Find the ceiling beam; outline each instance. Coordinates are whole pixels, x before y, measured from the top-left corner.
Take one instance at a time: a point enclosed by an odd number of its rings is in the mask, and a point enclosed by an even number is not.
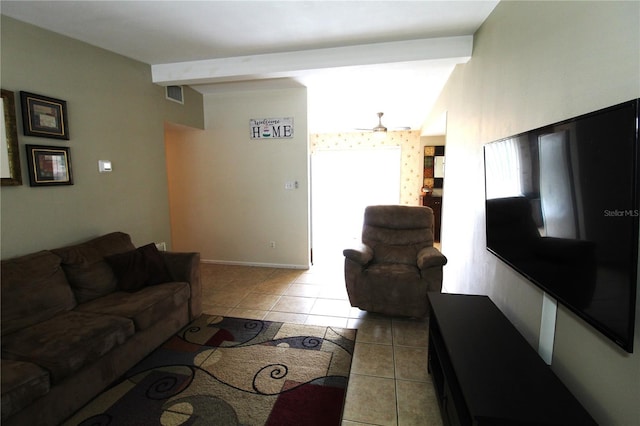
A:
[[[462,64],[471,58],[473,43],[473,36],[458,36],[454,37],[434,38],[309,50],[234,57],[152,65],[152,82],[162,85],[192,85],[296,76],[310,71],[331,68],[444,59],[458,59]]]

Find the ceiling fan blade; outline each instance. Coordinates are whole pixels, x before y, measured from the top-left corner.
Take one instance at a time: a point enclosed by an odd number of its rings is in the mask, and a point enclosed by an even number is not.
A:
[[[386,133],[389,129],[382,124],[382,116],[385,114],[382,112],[377,112],[378,120],[378,125],[372,128],[356,128],[353,130],[360,131],[373,132],[377,132]],[[411,127],[405,126],[401,126],[399,127],[395,127],[390,130],[395,131],[411,130]]]

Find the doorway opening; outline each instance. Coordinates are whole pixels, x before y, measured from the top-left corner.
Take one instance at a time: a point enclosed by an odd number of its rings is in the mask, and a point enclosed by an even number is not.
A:
[[[342,258],[342,250],[360,242],[364,210],[367,205],[384,204],[398,204],[400,200],[401,147],[396,146],[380,148],[340,150],[320,150],[311,155],[311,244],[314,264],[327,261],[335,261]]]

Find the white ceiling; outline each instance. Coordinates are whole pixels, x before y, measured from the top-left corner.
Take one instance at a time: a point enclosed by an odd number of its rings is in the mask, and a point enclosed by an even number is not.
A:
[[[159,84],[188,84],[203,93],[305,85],[309,90],[309,132],[347,131],[377,125],[377,111],[385,111],[383,122],[387,127],[404,126],[419,130],[455,64],[469,59],[449,46],[457,36],[471,36],[496,6],[498,1],[194,1],[1,1],[0,10],[2,14],[33,24],[154,66],[152,79]],[[187,78],[188,71],[195,69],[203,71],[197,80]],[[414,40],[427,45],[417,55]],[[172,78],[163,77],[163,70],[172,70]],[[237,64],[245,64],[241,73]]]

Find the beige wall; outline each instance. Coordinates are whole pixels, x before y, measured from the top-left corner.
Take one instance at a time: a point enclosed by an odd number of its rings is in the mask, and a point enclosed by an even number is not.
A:
[[[307,121],[307,94],[304,88],[263,90],[206,95],[204,99],[206,130],[201,132],[174,127],[166,139],[170,188],[171,219],[174,248],[180,250],[195,250],[201,252],[202,259],[215,262],[305,268],[309,267],[309,183]],[[294,135],[293,139],[250,140],[249,119],[270,117],[294,117]],[[286,181],[298,182],[298,189],[285,190]],[[277,244],[275,248],[269,247],[272,240]]]
[[[446,291],[489,295],[536,348],[538,339],[542,293],[499,261],[485,250],[483,163],[482,148],[484,143],[631,99],[640,97],[640,2],[501,2],[476,34],[473,57],[467,64],[457,66],[431,115],[436,119],[446,110],[448,123],[446,146],[447,167],[444,191],[442,250],[450,261],[445,268],[444,284]],[[601,425],[640,425],[640,314],[636,314],[635,354],[628,354],[559,305],[552,367]]]
[[[422,187],[423,165],[423,145],[421,144],[419,131],[390,131],[384,140],[380,141],[375,138],[371,132],[353,132],[318,134],[310,134],[309,139],[311,154],[319,150],[346,149],[356,149],[397,146],[401,146],[401,173],[400,204],[407,205],[420,205],[420,191]]]
[[[120,230],[130,233],[136,246],[152,241],[171,242],[164,142],[164,120],[203,128],[202,97],[192,90],[185,90],[185,106],[164,99],[164,88],[152,84],[149,66],[59,35],[1,16],[1,87],[16,93],[18,126],[23,186],[1,188],[1,254],[3,258],[80,241],[109,231]],[[68,104],[70,141],[23,136],[18,94],[21,90],[65,100]],[[30,187],[27,172],[25,143],[69,147],[75,185],[58,187]],[[113,172],[109,174],[98,174],[98,159],[112,160]]]

